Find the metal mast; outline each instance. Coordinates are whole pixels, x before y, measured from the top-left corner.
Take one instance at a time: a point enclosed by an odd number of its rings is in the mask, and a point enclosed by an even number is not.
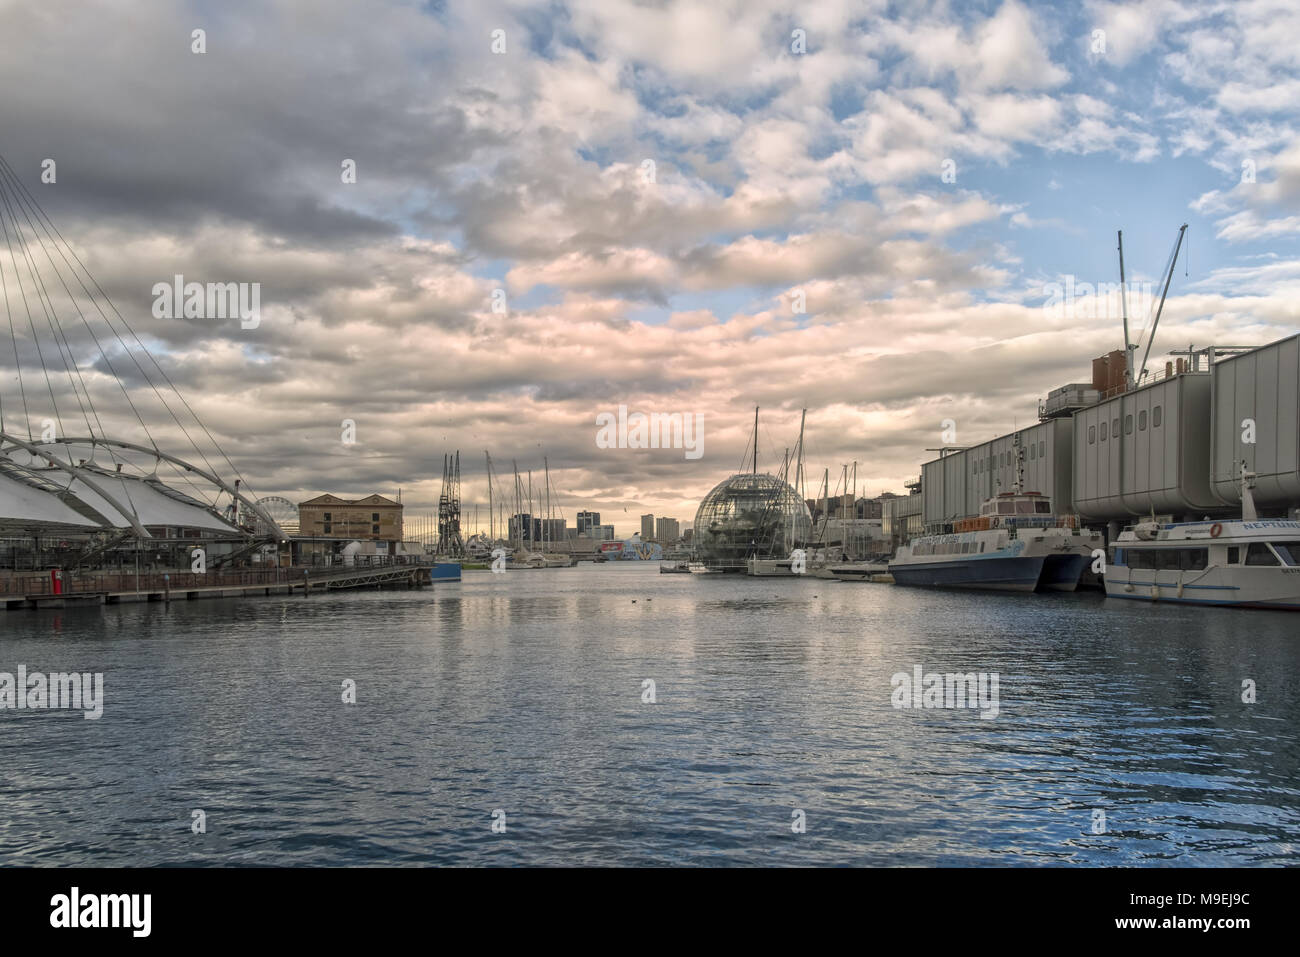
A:
[[[804,429],[806,417],[806,409],[803,409],[801,415],[801,423],[798,443],[796,471],[795,478],[795,489],[802,503],[803,498],[803,484],[802,480],[803,472],[804,434]]]
[[[1144,369],[1158,325],[1170,284],[1183,238],[1188,225],[1184,223],[1180,228],[1165,278],[1162,294],[1150,335],[1147,340],[1147,344],[1142,363],[1142,368]]]
[[[1121,280],[1120,287],[1125,347],[1125,391],[1131,391],[1134,385],[1133,362],[1136,345],[1131,343],[1130,338],[1127,311],[1126,284],[1122,242],[1122,230],[1118,230],[1118,239],[1119,267]]]
[[[492,474],[492,470],[490,454],[487,450],[484,450],[486,462],[488,486],[489,498],[489,513],[490,543],[495,546],[495,515],[493,503]]]

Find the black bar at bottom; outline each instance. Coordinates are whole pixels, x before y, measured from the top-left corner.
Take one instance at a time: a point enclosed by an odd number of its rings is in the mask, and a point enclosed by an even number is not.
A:
[[[369,942],[416,937],[435,944],[446,930],[459,926],[484,943],[506,933],[577,940],[623,929],[634,946],[679,946],[688,927],[700,927],[706,936],[762,939],[774,929],[797,934],[815,924],[817,936],[841,929],[864,943],[896,929],[914,944],[1013,941],[1024,932],[1044,941],[1124,940],[1184,942],[1194,936],[1230,947],[1261,931],[1275,935],[1291,927],[1294,870],[1106,869],[775,870],[709,869],[654,870],[312,869],[34,869],[0,868],[0,906],[7,945],[31,938],[173,943],[276,942],[339,944],[350,939]]]

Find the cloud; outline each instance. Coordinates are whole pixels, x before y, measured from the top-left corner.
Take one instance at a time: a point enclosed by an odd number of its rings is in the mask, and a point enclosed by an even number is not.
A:
[[[545,454],[567,504],[691,516],[691,503],[740,461],[755,403],[766,408],[762,454],[775,465],[804,408],[825,461],[864,461],[877,491],[912,476],[939,420],[956,416],[965,435],[1001,432],[1048,389],[1086,374],[1086,359],[1115,346],[1113,323],[1046,318],[1032,291],[1111,242],[1120,216],[1156,221],[1183,201],[1213,226],[1215,246],[1196,247],[1210,278],[1169,302],[1161,327],[1173,338],[1267,336],[1294,324],[1300,165],[1293,126],[1300,16],[1268,0],[1205,8],[1166,0],[1090,4],[1084,17],[1062,19],[1052,6],[1008,0],[980,9],[938,2],[915,8],[834,0],[797,9],[773,0],[554,4],[274,2],[252,11],[160,9],[133,1],[56,19],[36,0],[0,6],[0,32],[18,38],[0,62],[0,84],[23,93],[0,102],[8,158],[258,492],[395,492],[416,508],[436,502],[442,451],[482,449],[535,469]],[[69,371],[51,351],[60,414],[77,409],[70,381],[80,372],[107,429],[142,437],[118,377],[161,443],[189,446],[135,358],[92,309],[85,329],[72,300],[41,265],[60,327],[81,366]],[[706,458],[597,449],[594,415],[620,405],[706,413]],[[189,280],[260,282],[265,315],[255,331],[230,323],[154,319],[149,290],[179,272]],[[52,407],[20,300],[12,309],[27,401],[41,415]],[[6,423],[13,421],[14,350],[0,344]],[[1091,60],[1081,49],[1093,26],[1107,30],[1107,54]],[[478,464],[467,470],[466,499],[487,499]],[[357,421],[358,445],[339,444],[341,419]],[[208,29],[208,53],[190,53],[190,30]],[[58,160],[57,183],[39,182],[43,159]],[[507,34],[507,53],[491,52],[492,29]],[[1,245],[0,261],[12,283],[19,270]],[[356,161],[357,183],[341,180],[343,160]],[[806,53],[790,48],[794,29],[806,32]],[[491,309],[495,289],[509,293],[505,312]],[[1240,182],[1245,159],[1258,169],[1255,183]]]

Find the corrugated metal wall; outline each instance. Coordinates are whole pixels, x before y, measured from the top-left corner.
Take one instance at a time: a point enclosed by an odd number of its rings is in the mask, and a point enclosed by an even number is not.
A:
[[[1013,491],[1019,470],[1022,490],[1040,492],[1051,497],[1054,510],[1063,514],[1071,511],[1071,491],[1072,421],[1067,417],[1041,423],[926,463],[922,466],[923,520],[927,526],[946,523],[978,514],[982,502],[999,493]]]
[[[1209,452],[1210,374],[1180,375],[1128,393],[1074,414],[1073,498],[1075,510],[1090,520],[1118,520],[1154,514],[1222,514],[1222,504],[1211,493],[1209,482]]]
[[[1300,412],[1300,336],[1292,336],[1264,347],[1216,362],[1212,368],[1213,407],[1211,473],[1211,487],[1216,497],[1230,504],[1239,504],[1239,464],[1244,459],[1251,470],[1258,473],[1254,495],[1257,505],[1290,507],[1300,504]],[[1254,444],[1243,441],[1243,420],[1254,419]]]

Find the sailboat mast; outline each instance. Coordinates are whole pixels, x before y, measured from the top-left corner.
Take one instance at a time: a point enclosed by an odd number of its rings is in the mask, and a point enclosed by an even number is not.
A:
[[[485,457],[486,463],[489,498],[489,510],[490,544],[495,545],[495,516],[493,498],[491,461],[489,452],[485,449]]]
[[[517,465],[517,460],[512,459],[512,467],[514,475],[515,499],[515,524],[519,531],[519,543],[518,547],[522,549],[522,522],[520,517],[522,513],[522,507],[521,488]]]
[[[759,407],[756,405],[755,412],[753,438],[753,463],[752,470],[753,474],[757,475],[757,451],[758,429],[758,423]]]
[[[806,416],[806,408],[801,411],[801,421],[797,452],[796,478],[796,483],[795,487],[801,502],[804,498],[803,475],[804,435]]]

